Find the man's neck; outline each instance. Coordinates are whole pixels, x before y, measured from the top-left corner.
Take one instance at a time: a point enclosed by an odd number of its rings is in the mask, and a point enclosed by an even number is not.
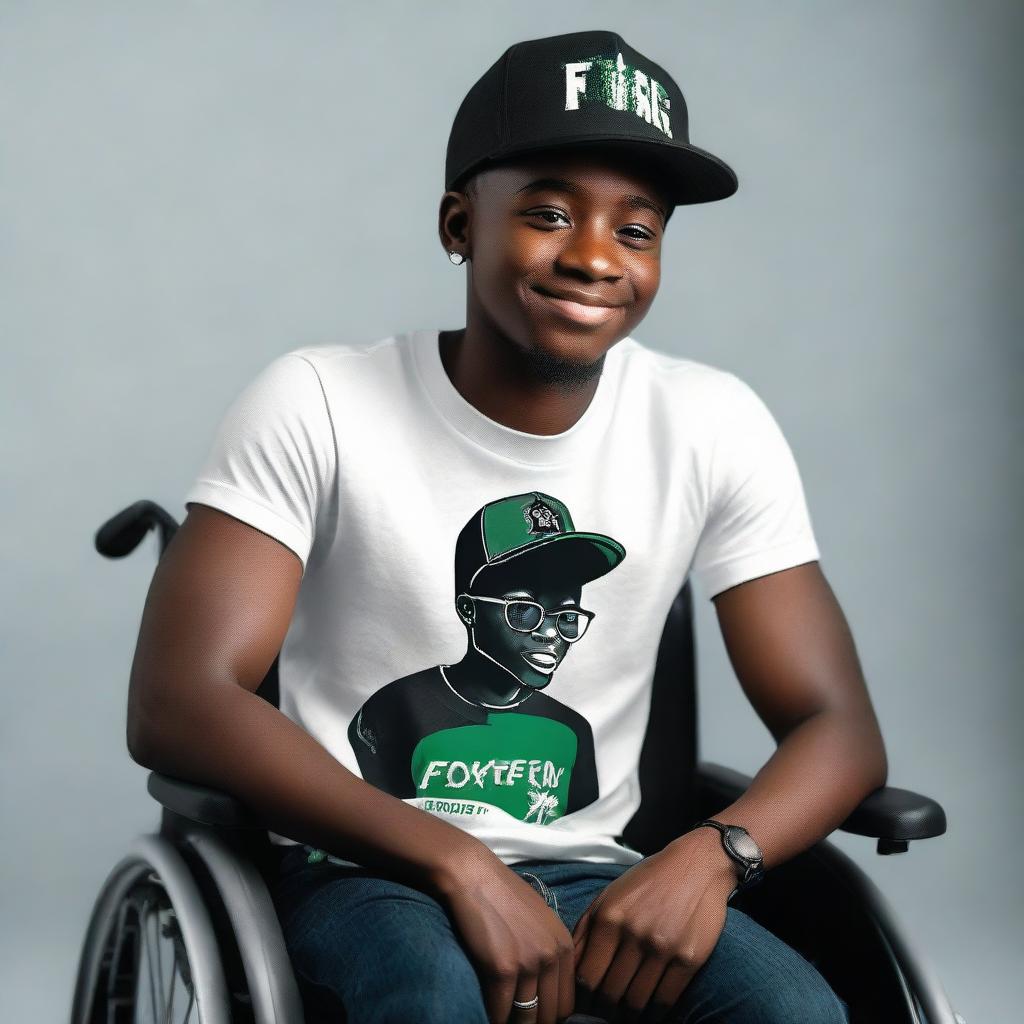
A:
[[[582,417],[596,393],[605,359],[585,368],[552,358],[544,353],[524,353],[511,344],[488,340],[487,336],[471,337],[465,328],[457,331],[441,331],[439,341],[441,361],[452,384],[465,400],[490,419],[516,430],[537,435],[551,435],[566,432]]]

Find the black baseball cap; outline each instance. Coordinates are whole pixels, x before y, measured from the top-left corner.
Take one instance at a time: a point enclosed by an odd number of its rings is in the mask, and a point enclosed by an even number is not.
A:
[[[445,190],[457,190],[476,172],[512,156],[564,146],[599,143],[635,154],[639,167],[650,167],[661,179],[673,205],[688,205],[728,198],[738,189],[738,178],[722,159],[688,142],[688,111],[682,92],[666,70],[630,46],[616,32],[598,30],[571,33],[520,42],[510,46],[470,89],[457,111],[446,148]]]

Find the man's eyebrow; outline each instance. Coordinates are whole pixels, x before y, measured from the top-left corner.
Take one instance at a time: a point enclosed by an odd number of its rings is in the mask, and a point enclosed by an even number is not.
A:
[[[581,196],[585,193],[580,187],[566,180],[550,177],[543,177],[534,180],[517,190],[514,194],[544,190],[561,191],[576,196]],[[658,214],[664,222],[668,211],[662,206],[642,196],[626,192],[622,197],[631,209],[647,208]]]

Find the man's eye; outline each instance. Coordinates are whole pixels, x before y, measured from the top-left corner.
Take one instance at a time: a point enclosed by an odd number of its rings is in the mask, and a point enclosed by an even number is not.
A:
[[[564,214],[559,211],[547,209],[531,211],[532,215],[539,216],[549,216],[562,217],[566,219]]]
[[[621,230],[631,233],[628,236],[638,240],[649,241],[654,241],[654,236],[646,229],[633,224]],[[568,219],[565,214],[560,211],[549,209],[541,209],[539,210],[528,211],[528,215],[543,217],[549,217],[562,218],[567,221]],[[558,222],[552,220],[546,223],[553,224]]]

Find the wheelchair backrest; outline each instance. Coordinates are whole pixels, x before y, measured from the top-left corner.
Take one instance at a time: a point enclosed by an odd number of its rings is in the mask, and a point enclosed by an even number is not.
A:
[[[697,756],[698,752],[695,648],[693,632],[693,607],[691,582],[687,578],[670,608],[660,641],[652,689],[651,707],[640,759],[639,774],[641,801],[639,808],[624,829],[622,837],[628,845],[647,855],[653,854],[687,830],[697,818]]]

